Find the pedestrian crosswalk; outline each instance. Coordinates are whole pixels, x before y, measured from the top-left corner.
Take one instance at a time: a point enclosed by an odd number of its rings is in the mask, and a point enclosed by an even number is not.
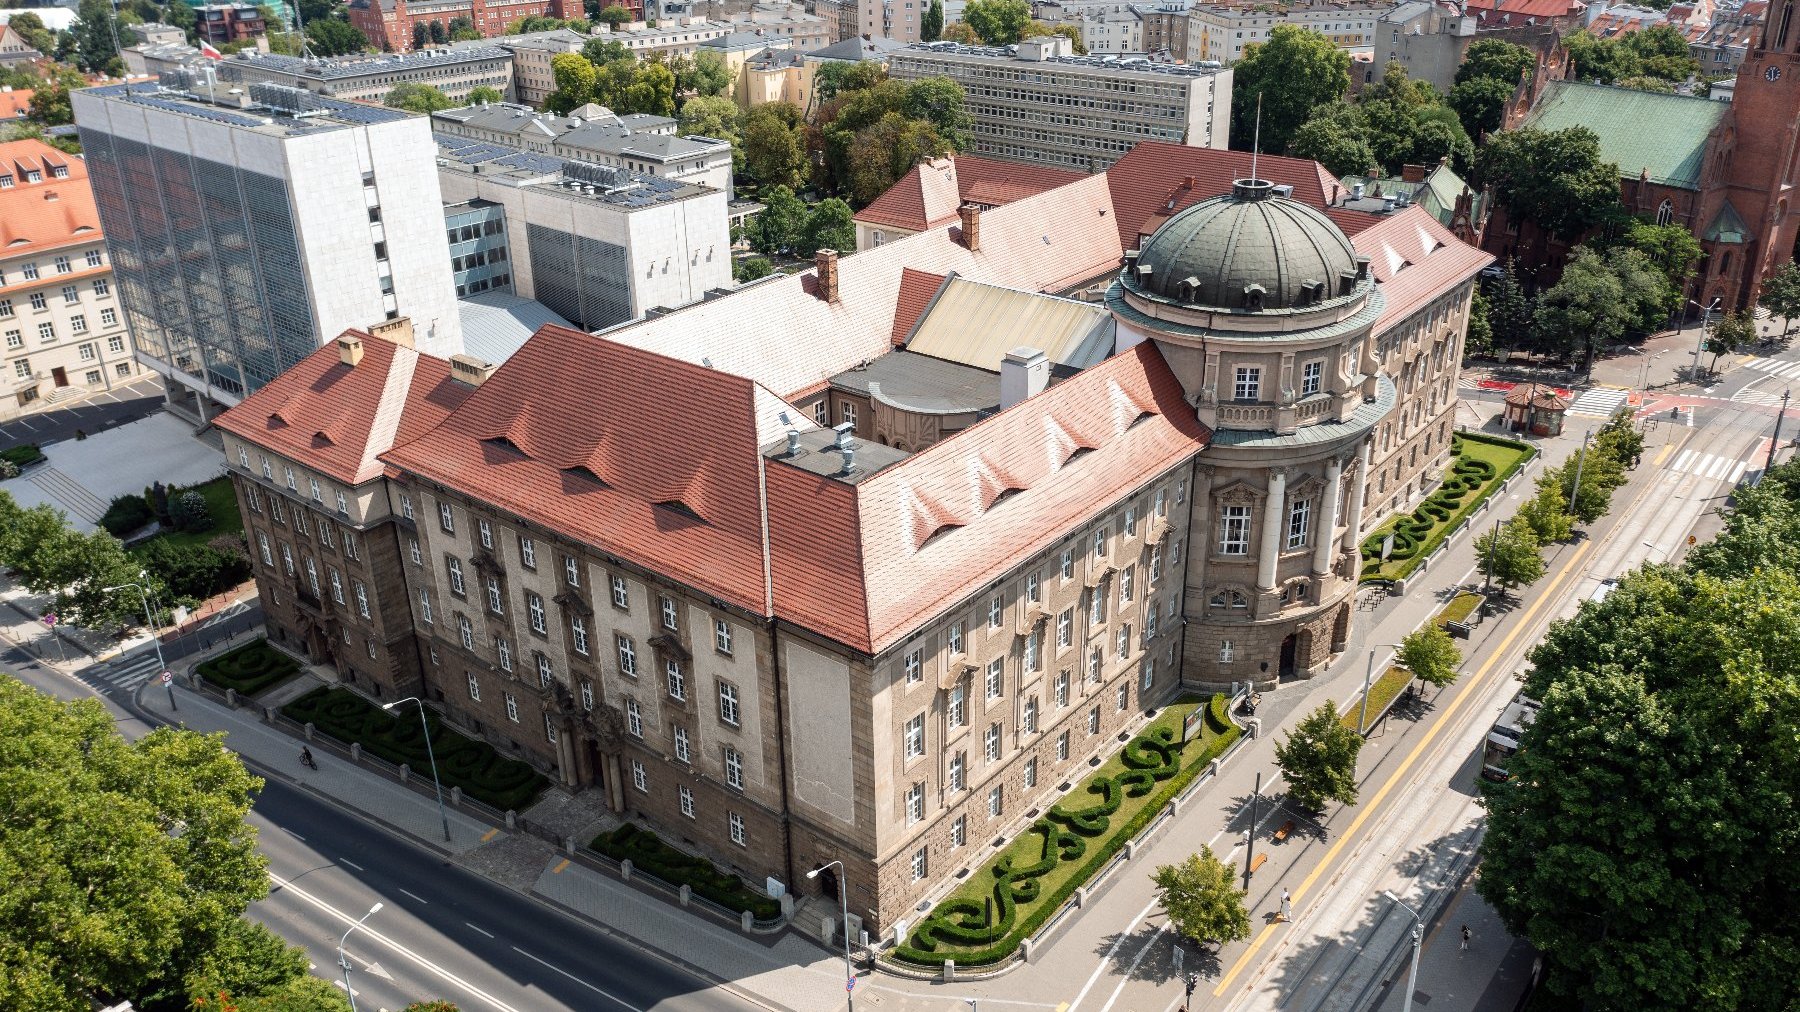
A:
[[[1765,407],[1777,407],[1781,405],[1783,397],[1780,392],[1760,390],[1750,386],[1734,393],[1731,398],[1732,402]]]
[[[1793,378],[1800,377],[1800,361],[1796,361],[1762,358],[1754,358],[1744,363],[1745,368],[1784,378]]]
[[[1582,392],[1570,405],[1567,414],[1592,417],[1609,418],[1624,406],[1629,396],[1629,391],[1621,389],[1605,387],[1595,387]]]
[[[164,668],[153,650],[122,658],[87,669],[85,673],[94,679],[122,690],[130,691],[158,676]]]
[[[1732,457],[1700,452],[1690,449],[1681,452],[1669,466],[1670,470],[1691,474],[1714,480],[1722,480],[1734,484],[1750,466],[1750,462]]]

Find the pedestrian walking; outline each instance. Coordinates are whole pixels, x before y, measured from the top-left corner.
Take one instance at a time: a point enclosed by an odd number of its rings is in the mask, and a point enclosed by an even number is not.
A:
[[[1289,891],[1284,888],[1281,898],[1282,912],[1281,918],[1283,922],[1291,921],[1291,899]]]
[[[1466,924],[1461,927],[1461,950],[1466,951],[1469,949],[1472,936],[1471,930]]]

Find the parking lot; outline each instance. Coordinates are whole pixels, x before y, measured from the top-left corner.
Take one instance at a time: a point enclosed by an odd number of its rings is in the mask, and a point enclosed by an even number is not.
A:
[[[154,374],[147,374],[123,386],[70,403],[32,412],[0,424],[0,447],[9,447],[25,443],[44,445],[74,438],[78,432],[90,435],[145,417],[161,409],[163,402],[162,378]]]

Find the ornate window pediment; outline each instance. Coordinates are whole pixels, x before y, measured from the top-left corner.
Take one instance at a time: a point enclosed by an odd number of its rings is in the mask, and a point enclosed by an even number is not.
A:
[[[1228,483],[1215,490],[1214,497],[1219,503],[1227,505],[1253,505],[1263,497],[1263,493],[1246,482],[1240,479]]]
[[[1248,611],[1250,600],[1246,594],[1235,588],[1221,588],[1213,593],[1209,598],[1209,609],[1220,612]]]

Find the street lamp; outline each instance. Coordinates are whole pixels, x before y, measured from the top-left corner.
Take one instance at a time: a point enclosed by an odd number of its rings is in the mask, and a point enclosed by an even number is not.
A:
[[[1697,377],[1699,374],[1699,358],[1706,335],[1706,331],[1710,324],[1710,316],[1713,311],[1718,308],[1722,300],[1721,298],[1716,298],[1709,304],[1704,306],[1691,299],[1686,300],[1688,304],[1703,309],[1703,323],[1693,354],[1693,372]]]
[[[158,630],[153,618],[145,585],[138,583],[128,583],[115,586],[103,588],[103,592],[109,593],[129,588],[137,589],[145,611],[146,623],[150,628],[152,639],[162,674],[167,675],[169,671],[162,652]],[[172,680],[164,683],[168,693],[171,710],[178,709],[173,692]]]
[[[351,1012],[356,1012],[356,1006],[354,992],[351,988],[350,980],[351,966],[344,952],[344,946],[350,934],[366,920],[382,909],[383,903],[377,901],[363,917],[350,926],[341,938],[338,948],[339,960],[343,973],[345,991],[351,1007]]]
[[[1654,361],[1668,350],[1664,350],[1645,357],[1639,387],[1640,391],[1646,388],[1649,368]]]
[[[1383,647],[1399,650],[1402,645],[1393,643],[1371,644],[1365,674],[1362,698],[1360,706],[1358,731],[1359,735],[1366,733],[1365,723],[1368,698],[1371,687],[1376,651]]]
[[[415,696],[404,698],[382,706],[383,711],[391,711],[401,703],[412,702],[417,704],[435,788],[445,842],[449,842],[451,838],[447,817],[443,802],[443,794],[435,762],[434,754],[430,740],[429,729],[422,700]]]
[[[853,1012],[855,976],[851,959],[851,940],[847,909],[847,869],[840,860],[834,860],[807,872],[806,876],[809,880],[816,879],[820,873],[834,866],[839,869],[840,879],[838,886],[842,908],[842,923],[843,929],[847,1008]]]
[[[1407,989],[1404,999],[1402,1012],[1411,1012],[1413,995],[1415,989],[1422,935],[1422,920],[1418,912],[1402,901],[1391,892],[1384,890],[1383,895],[1409,913],[1415,921],[1411,934],[1413,951]]]

